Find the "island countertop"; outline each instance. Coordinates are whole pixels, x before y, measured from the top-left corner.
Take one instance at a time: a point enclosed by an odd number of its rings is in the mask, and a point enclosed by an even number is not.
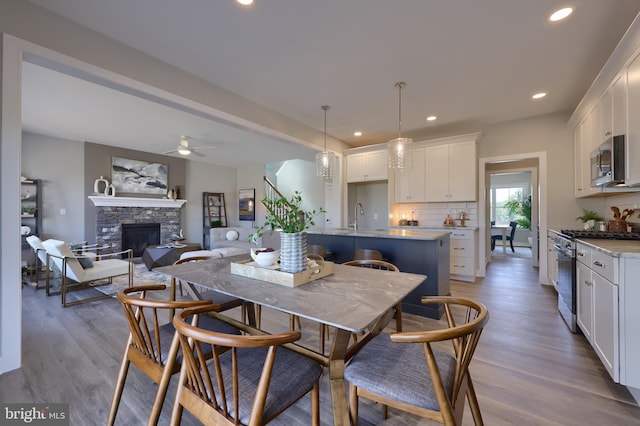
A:
[[[309,234],[332,235],[336,235],[356,237],[384,238],[397,239],[428,240],[437,240],[449,235],[451,232],[439,231],[435,231],[400,229],[376,230],[364,230],[355,232],[350,228],[311,228],[306,231]]]

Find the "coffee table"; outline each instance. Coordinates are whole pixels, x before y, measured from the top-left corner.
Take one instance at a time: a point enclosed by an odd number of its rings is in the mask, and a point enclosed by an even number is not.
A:
[[[165,244],[148,246],[145,250],[142,256],[142,260],[148,270],[150,270],[156,267],[167,266],[172,264],[179,259],[181,254],[185,252],[192,251],[201,250],[202,248],[200,244],[190,243],[181,243],[179,244]]]

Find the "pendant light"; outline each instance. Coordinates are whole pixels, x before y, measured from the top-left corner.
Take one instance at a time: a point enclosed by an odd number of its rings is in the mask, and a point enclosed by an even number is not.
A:
[[[331,108],[327,105],[323,105],[321,108],[324,112],[324,151],[316,154],[316,172],[317,176],[321,177],[327,182],[332,182],[335,169],[335,153],[327,151],[327,137],[326,122],[327,110]]]
[[[402,109],[401,95],[402,89],[407,85],[403,82],[398,82],[394,86],[398,88],[399,98],[399,102],[398,137],[388,142],[388,166],[392,169],[402,170],[409,169],[410,165],[410,157],[411,153],[410,144],[414,141],[410,138],[401,138],[401,107]]]

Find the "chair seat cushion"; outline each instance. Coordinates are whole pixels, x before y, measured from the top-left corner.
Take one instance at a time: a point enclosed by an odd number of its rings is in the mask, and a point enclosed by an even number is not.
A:
[[[391,341],[388,334],[380,334],[367,343],[350,361],[345,371],[345,379],[355,385],[387,398],[431,410],[440,411],[433,387],[422,344],[411,343],[395,343]],[[450,354],[434,349],[434,353],[447,394],[451,394],[453,385],[456,363],[455,358]]]
[[[119,259],[106,259],[104,260],[94,262],[92,268],[84,270],[84,276],[79,277],[81,281],[86,282],[113,276],[128,274],[130,270],[130,262]]]
[[[322,367],[314,361],[283,347],[277,347],[276,356],[263,414],[264,419],[271,418],[287,408],[310,390],[322,374]],[[248,424],[255,394],[268,348],[238,348],[239,396],[239,420],[241,424]],[[231,367],[232,354],[230,350],[220,356],[226,392],[230,406],[231,415],[235,415],[231,398],[233,394]],[[209,366],[210,371],[215,371],[212,365]],[[219,394],[217,394],[219,404],[220,403]],[[211,365],[214,361],[208,361]]]

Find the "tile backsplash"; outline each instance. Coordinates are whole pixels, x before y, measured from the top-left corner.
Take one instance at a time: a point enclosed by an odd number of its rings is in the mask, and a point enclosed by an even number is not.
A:
[[[397,226],[400,219],[417,220],[420,227],[442,226],[445,219],[450,214],[454,219],[459,217],[460,212],[464,212],[467,219],[465,223],[468,226],[478,226],[478,202],[460,202],[456,203],[395,203],[389,213],[389,226]],[[460,222],[456,221],[457,225]]]

